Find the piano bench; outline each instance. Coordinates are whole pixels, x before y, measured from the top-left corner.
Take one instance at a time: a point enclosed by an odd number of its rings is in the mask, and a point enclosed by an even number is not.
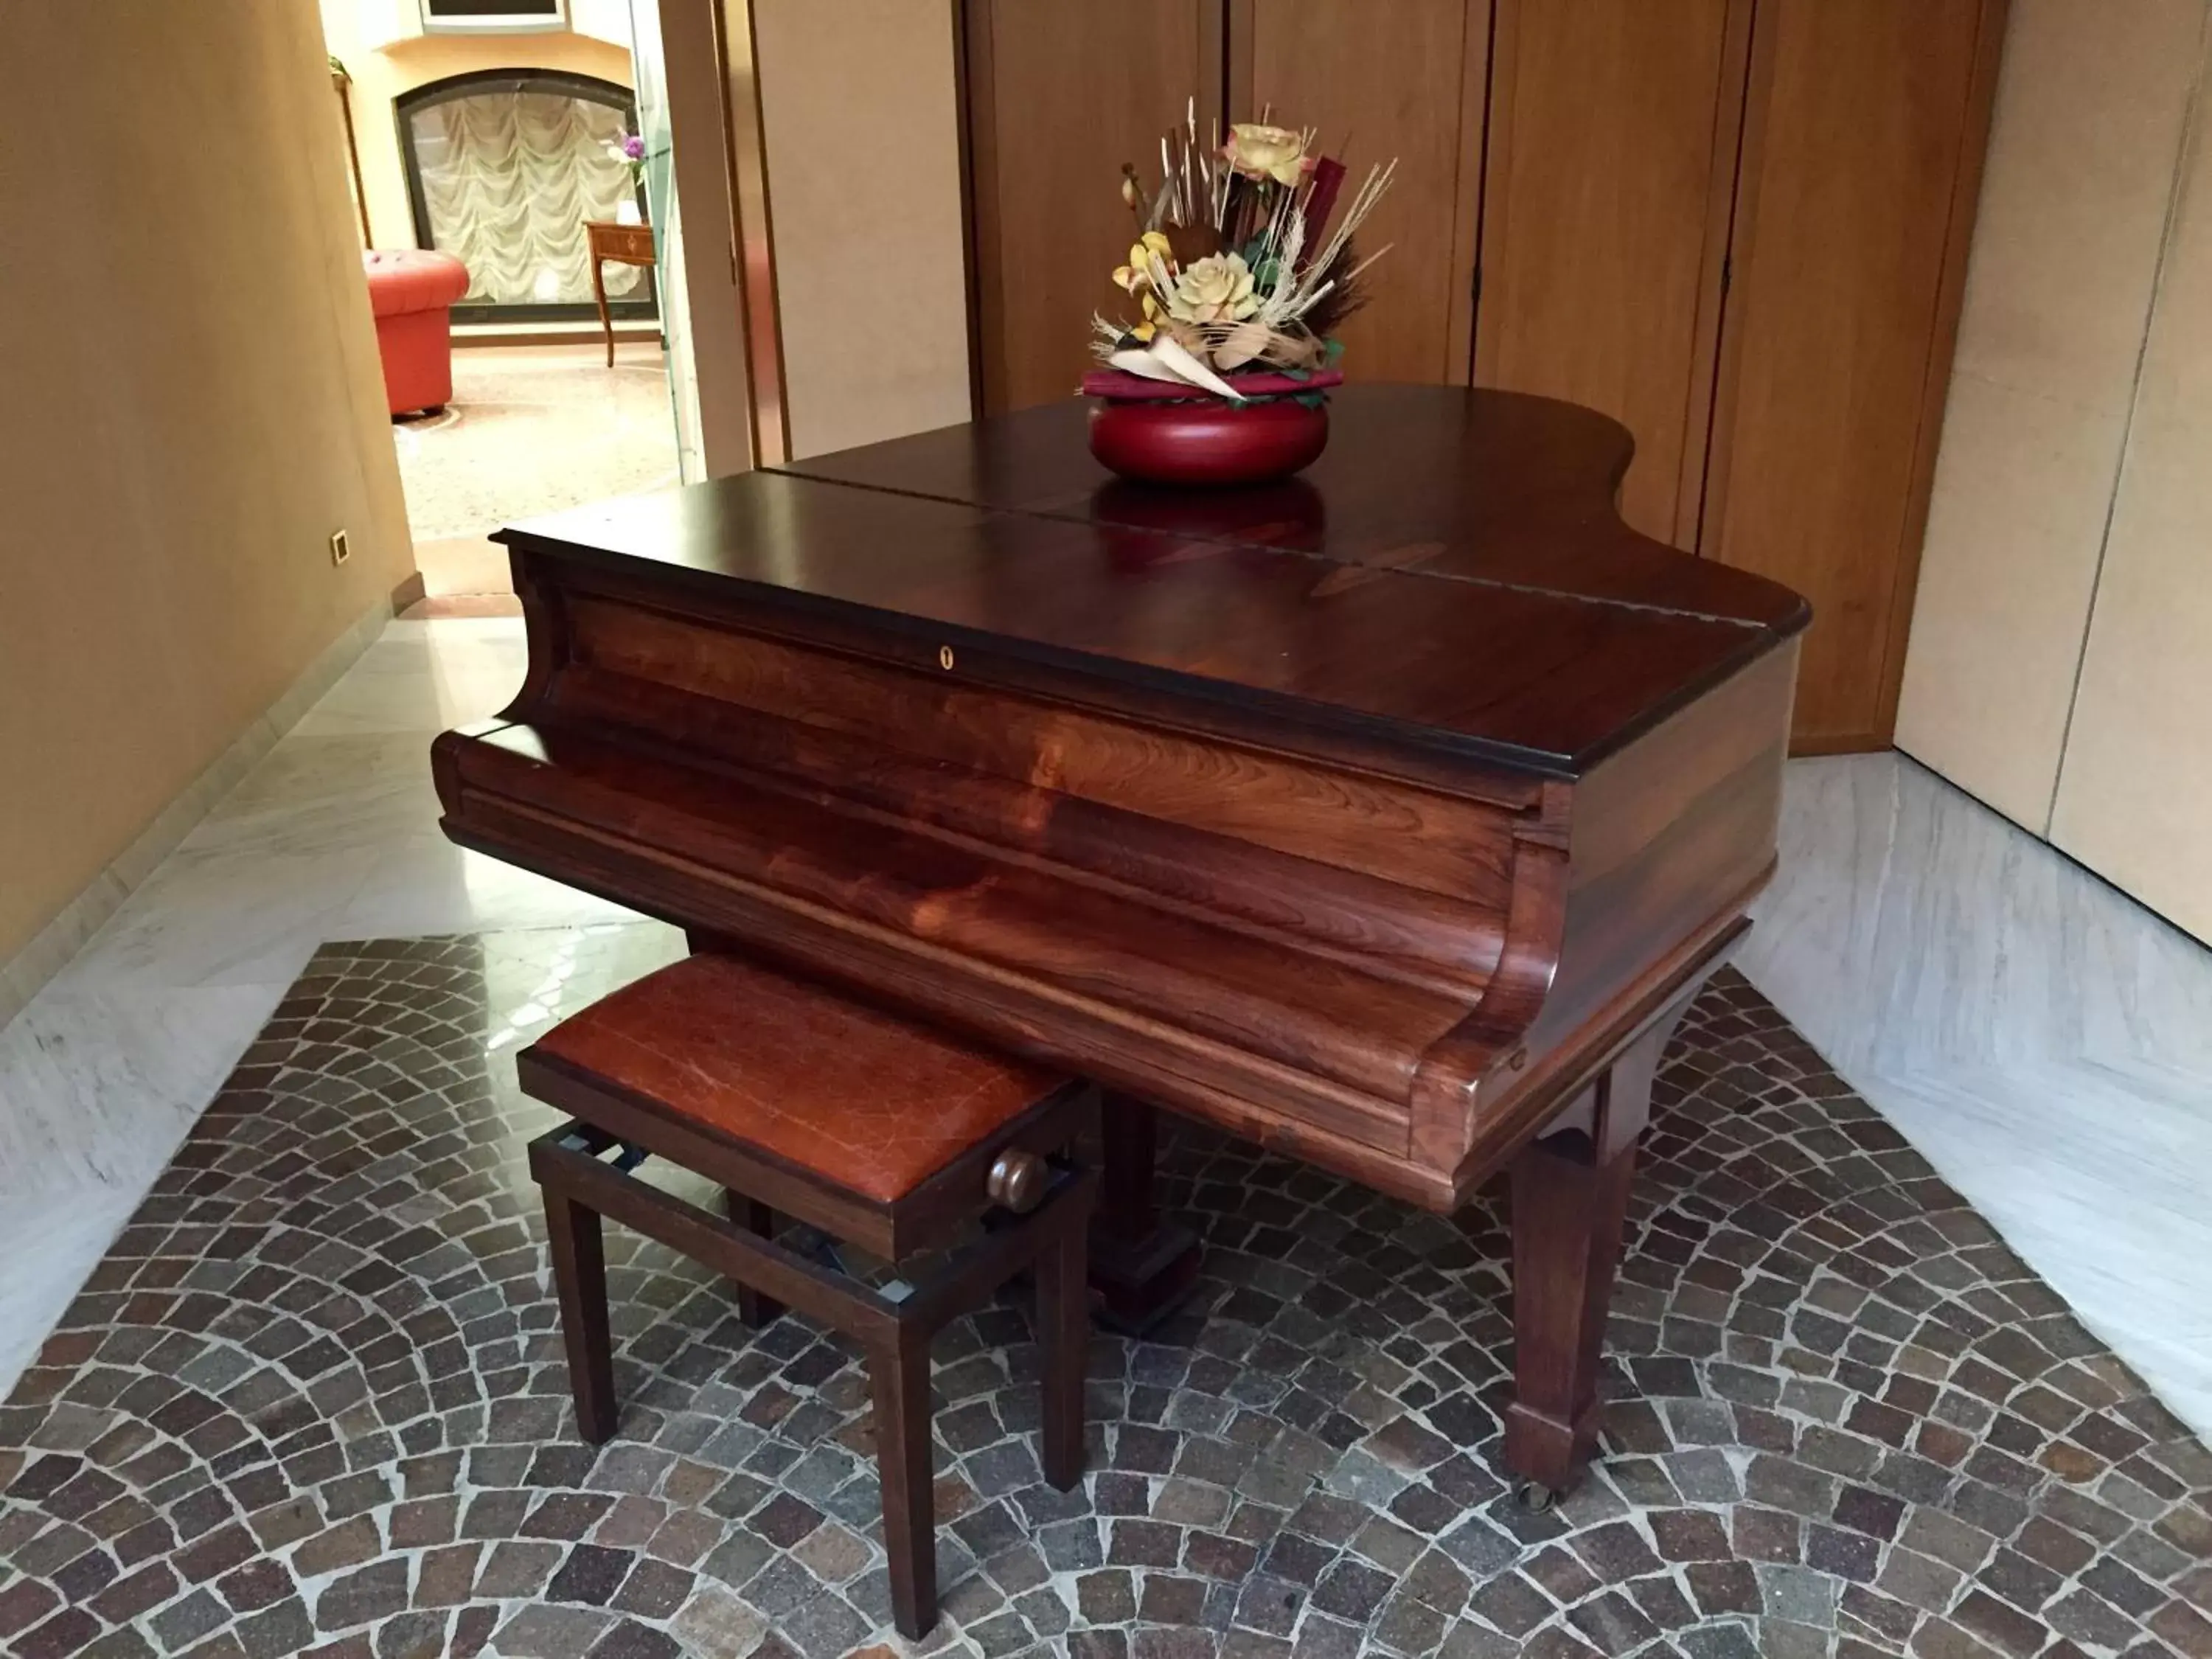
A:
[[[859,1341],[867,1356],[895,1623],[906,1637],[921,1638],[937,1620],[929,1349],[932,1334],[1024,1269],[1034,1269],[1043,1398],[1041,1458],[1046,1479],[1064,1491],[1080,1480],[1084,1457],[1083,1391],[1088,1323],[1085,1243],[1097,1173],[1075,1160],[1076,1139],[1095,1113],[1095,1090],[1062,1073],[963,1044],[937,1031],[727,956],[702,953],[648,975],[555,1026],[517,1059],[522,1089],[574,1118],[530,1143],[530,1166],[544,1199],[550,1246],[579,1428],[595,1444],[612,1436],[617,1419],[601,1228],[606,1216],[717,1269],[738,1283],[740,1316],[763,1324],[787,1305]],[[803,1222],[878,1259],[902,1277],[872,1284],[776,1240],[778,1218]],[[629,1173],[645,1156],[659,1156],[723,1187],[728,1215],[714,1215]]]

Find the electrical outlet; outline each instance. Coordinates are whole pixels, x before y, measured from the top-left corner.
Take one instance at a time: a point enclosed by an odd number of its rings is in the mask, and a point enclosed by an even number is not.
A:
[[[341,566],[348,561],[350,551],[348,533],[344,529],[340,529],[332,532],[329,538],[331,561],[334,566]]]

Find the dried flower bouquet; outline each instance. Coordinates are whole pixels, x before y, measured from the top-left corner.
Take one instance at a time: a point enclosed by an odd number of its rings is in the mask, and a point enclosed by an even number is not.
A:
[[[1096,355],[1111,368],[1150,380],[1175,382],[1240,402],[1249,395],[1223,377],[1231,373],[1272,373],[1299,382],[1333,366],[1340,349],[1333,331],[1365,301],[1359,277],[1386,249],[1355,262],[1351,240],[1391,183],[1396,162],[1372,168],[1331,229],[1329,222],[1347,173],[1340,160],[1314,155],[1314,132],[1260,123],[1232,125],[1227,140],[1198,145],[1194,100],[1182,130],[1161,139],[1161,183],[1151,189],[1133,164],[1124,164],[1121,191],[1136,221],[1138,237],[1113,281],[1138,301],[1141,316],[1133,324],[1095,317]]]

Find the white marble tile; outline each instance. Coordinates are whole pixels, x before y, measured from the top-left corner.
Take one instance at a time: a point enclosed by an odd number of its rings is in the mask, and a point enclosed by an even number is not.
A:
[[[284,983],[295,976],[378,862],[378,851],[369,847],[309,854],[292,854],[248,846],[173,860],[138,890],[49,988],[75,990]]]
[[[295,856],[382,848],[434,825],[439,810],[430,772],[428,734],[392,732],[289,737],[207,816],[179,847],[172,867],[246,852]]]
[[[10,1197],[0,1206],[0,1397],[9,1391],[139,1203],[141,1193],[115,1188],[58,1185]]]
[[[204,988],[75,991],[51,985],[0,1033],[0,1396],[5,1393],[133,1212],[296,975],[277,982]]]
[[[394,623],[349,673],[301,719],[292,735],[301,737],[372,732],[416,732],[427,738],[446,728],[489,717],[509,702],[520,686],[527,660],[522,620],[517,617]]]
[[[1856,1068],[2088,1054],[2171,1064],[2212,1078],[2212,953],[2033,837],[1913,763],[1894,754],[1793,762],[1785,795],[1781,872],[1755,909],[1760,924],[1746,946],[1746,970],[1848,1075]]]
[[[433,934],[639,920],[635,912],[500,860],[456,847],[434,829],[434,810],[418,830],[388,844],[350,901],[331,919],[330,937],[349,939],[422,937]]]
[[[76,991],[50,986],[0,1036],[0,1193],[11,1200],[58,1187],[110,1186],[137,1195],[166,1164],[188,1128],[276,1006],[295,975],[270,982],[179,988]]]
[[[2212,1436],[2212,952],[2030,836],[1903,757],[1885,754],[1793,762],[1786,784],[1782,867],[1741,960],[1745,972],[2124,1358],[2199,1431]]]

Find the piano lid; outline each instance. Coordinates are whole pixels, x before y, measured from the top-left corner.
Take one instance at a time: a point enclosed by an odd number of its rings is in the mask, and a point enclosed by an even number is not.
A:
[[[1594,410],[1547,398],[1460,387],[1350,383],[1332,392],[1332,440],[1320,459],[1298,476],[1274,485],[1209,491],[1148,487],[1117,479],[1091,459],[1087,446],[1088,400],[1075,399],[782,465],[777,471],[983,507],[1318,555],[1336,562],[1503,584],[1796,631],[1810,618],[1805,601],[1790,589],[1754,574],[1685,555],[1624,526],[1614,509],[1615,490],[1635,448],[1628,428]]]
[[[495,539],[633,574],[644,565],[676,586],[804,611],[833,610],[912,639],[1004,652],[1081,673],[1563,775],[1574,775],[1775,647],[1807,621],[1802,600],[1764,579],[1680,554],[1622,526],[1611,503],[1629,445],[1619,425],[1574,406],[1509,394],[1421,387],[1346,387],[1334,415],[1331,448],[1308,474],[1281,485],[1233,492],[1139,489],[1107,477],[1086,453],[1081,404],[1071,403],[684,489],[596,505],[511,527]]]

